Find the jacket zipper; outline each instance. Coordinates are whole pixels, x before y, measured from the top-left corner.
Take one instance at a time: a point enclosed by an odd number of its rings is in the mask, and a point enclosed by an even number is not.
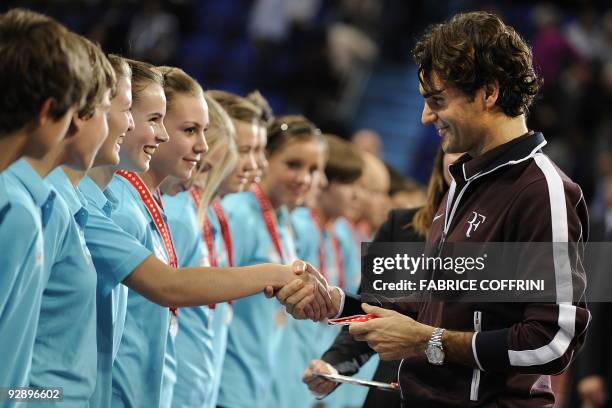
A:
[[[403,358],[400,362],[398,369],[397,381],[399,386],[400,393],[400,397],[402,401],[404,400],[403,393],[401,385],[402,383],[400,379],[401,368],[404,361]]]
[[[521,159],[509,161],[485,172],[480,172],[469,178],[465,178],[465,164],[463,164],[463,173],[466,183],[460,191],[458,196],[454,203],[453,201],[456,190],[457,184],[454,178],[449,188],[447,199],[445,215],[444,220],[442,237],[438,246],[438,257],[441,254],[443,247],[457,208],[462,197],[470,183],[505,166],[517,164],[534,157],[534,156],[547,142],[543,141],[527,156]],[[451,203],[453,204],[451,208]]]
[[[480,380],[481,372],[477,367],[473,371],[472,378],[470,396],[470,401],[478,401],[478,395]],[[481,331],[481,325],[482,313],[479,311],[474,311],[474,320],[473,322],[474,326],[474,330],[476,333]]]
[[[447,198],[445,217],[444,222],[442,236],[438,246],[438,252],[437,256],[441,255],[446,239],[456,211],[463,196],[465,192],[473,180],[468,180],[464,186],[461,189],[456,199],[454,199],[455,194],[456,190],[456,183],[453,179]]]

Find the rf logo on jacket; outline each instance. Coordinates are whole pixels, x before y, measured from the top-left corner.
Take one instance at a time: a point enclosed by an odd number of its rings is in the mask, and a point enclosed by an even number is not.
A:
[[[485,222],[486,221],[486,217],[485,216],[474,211],[473,210],[473,215],[472,219],[468,221],[469,226],[466,232],[466,237],[470,238],[472,232],[477,230],[479,226]]]

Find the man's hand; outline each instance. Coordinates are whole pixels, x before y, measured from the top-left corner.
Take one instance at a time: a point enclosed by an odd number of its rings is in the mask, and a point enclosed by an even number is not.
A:
[[[363,310],[367,313],[375,314],[378,318],[362,323],[350,323],[349,328],[350,334],[357,340],[367,342],[370,347],[379,354],[382,360],[398,360],[417,355],[422,356],[434,328],[417,322],[411,318],[395,311],[373,306],[362,304]]]
[[[604,406],[608,398],[605,381],[601,376],[595,375],[584,377],[577,385],[577,389],[582,403],[581,408],[598,408]]]
[[[300,278],[307,284],[301,284],[295,281],[288,284],[279,290],[276,294],[277,299],[286,307],[288,313],[297,319],[309,319],[315,321],[320,321],[335,316],[339,311],[341,300],[341,294],[339,289],[334,287],[330,287],[324,277],[311,264],[306,264],[305,273],[300,273]],[[309,284],[312,284],[315,290],[311,293]],[[266,295],[271,296],[270,291],[266,289]]]
[[[276,296],[280,303],[285,305],[287,312],[297,319],[309,319],[315,321],[325,320],[333,307],[332,299],[329,293],[329,289],[328,284],[324,277],[310,264],[303,262],[303,270],[298,273],[299,277],[304,283],[304,288],[296,290],[296,285],[287,285],[279,290]],[[313,294],[314,298],[311,298],[306,288],[311,286],[313,289]]]
[[[332,298],[329,293],[327,282],[315,268],[303,261],[295,261],[292,266],[296,278],[275,292],[273,287],[267,287],[264,292],[267,297],[271,297],[275,295],[278,299],[286,308],[287,312],[297,319],[310,319],[314,321],[320,321],[326,318],[333,307]]]
[[[337,370],[329,364],[322,360],[312,360],[303,375],[302,381],[307,385],[309,389],[317,398],[321,398],[327,395],[337,387],[338,383],[323,378],[316,375],[317,373],[324,374],[338,374]]]

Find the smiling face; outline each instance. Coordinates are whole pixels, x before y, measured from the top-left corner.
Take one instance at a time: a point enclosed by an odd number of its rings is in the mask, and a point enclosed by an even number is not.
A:
[[[229,145],[225,143],[215,145],[214,150],[209,151],[207,154],[203,155],[201,162],[199,164],[198,173],[203,174],[210,173],[213,169],[217,169],[222,163],[229,151]],[[219,131],[217,128],[212,131]]]
[[[233,171],[226,177],[222,183],[221,190],[226,193],[233,193],[246,190],[250,184],[250,180],[253,178],[253,174],[257,167],[255,151],[258,142],[257,133],[257,126],[254,121],[251,123],[239,120],[232,120],[236,131],[236,144],[238,155],[238,159]]]
[[[359,183],[357,182],[352,184],[352,193],[353,199],[349,203],[349,205],[345,208],[344,215],[347,219],[353,223],[359,222],[363,217],[367,210],[369,202],[368,201],[368,193],[366,189]]]
[[[131,111],[132,99],[131,81],[129,77],[123,76],[117,80],[117,88],[115,97],[112,99],[108,117],[109,134],[97,154],[94,162],[94,166],[117,165],[120,159],[119,155],[120,147],[124,140],[127,132],[133,130],[134,126],[134,122]]]
[[[76,170],[85,171],[91,167],[98,151],[108,136],[109,131],[107,115],[110,109],[110,89],[104,95],[100,104],[95,107],[93,114],[90,118],[84,120],[77,117],[73,120],[78,124],[78,129],[75,134],[67,138],[64,150],[66,158],[63,163]]]
[[[483,143],[486,135],[484,129],[484,106],[478,102],[481,98],[470,98],[451,84],[442,83],[434,71],[431,76],[430,84],[431,88],[425,89],[421,83],[418,90],[425,100],[421,121],[425,125],[434,125],[442,139],[442,149],[447,153],[468,152],[478,150]]]
[[[219,144],[213,149],[203,154],[197,168],[189,179],[185,180],[178,177],[170,176],[166,178],[160,187],[163,193],[173,196],[181,192],[189,190],[192,187],[200,191],[204,190],[209,179],[211,172],[219,167],[222,163],[229,151],[229,145],[225,143]],[[208,132],[207,137],[213,137],[213,132],[219,130],[213,129]]]
[[[208,107],[202,95],[194,96],[179,93],[173,97],[171,106],[163,122],[170,137],[170,141],[159,147],[158,151],[151,161],[151,169],[159,179],[171,176],[187,181],[191,176],[202,156],[208,149],[205,138],[205,131],[208,126],[209,119],[208,114]]]
[[[324,145],[315,139],[293,139],[288,141],[269,158],[269,166],[264,181],[273,204],[286,206],[293,208],[301,204],[310,188],[316,173],[319,169],[321,161],[324,156]]]
[[[139,172],[147,171],[152,157],[161,143],[168,141],[168,135],[164,126],[163,120],[166,114],[166,98],[162,87],[159,84],[151,83],[138,93],[138,99],[134,101],[132,108],[132,113],[134,124],[134,128],[127,132],[119,153],[120,157],[119,167],[122,169]]]
[[[345,215],[350,205],[356,198],[356,191],[354,187],[354,183],[345,183],[337,181],[333,181],[328,184],[327,188],[323,190],[319,201],[322,211],[332,220]]]
[[[266,156],[267,134],[267,128],[263,126],[259,126],[257,141],[254,151],[257,167],[254,173],[253,182],[259,183],[265,174],[269,164]]]
[[[313,179],[311,186],[304,199],[303,205],[309,208],[313,209],[317,209],[322,195],[324,190],[328,187],[329,183],[325,172],[325,168],[327,159],[326,154],[320,158],[319,162],[318,169]]]

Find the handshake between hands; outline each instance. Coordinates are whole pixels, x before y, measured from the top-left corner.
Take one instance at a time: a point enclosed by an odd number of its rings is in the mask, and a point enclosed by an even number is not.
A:
[[[280,303],[285,306],[286,310],[293,318],[301,320],[308,319],[316,322],[335,317],[340,311],[342,296],[340,288],[330,286],[324,277],[311,264],[298,260],[293,263],[292,267],[295,278],[282,287],[276,289],[270,286],[266,287],[265,291],[265,295],[269,298],[276,296]]]
[[[349,332],[355,340],[367,342],[368,346],[379,355],[382,360],[398,360],[422,355],[434,328],[416,321],[410,317],[395,311],[363,303],[361,306],[365,313],[374,314],[377,318],[369,321],[350,323]],[[311,265],[302,261],[295,261],[291,267],[295,278],[282,286],[275,287],[267,286],[264,291],[268,298],[275,296],[291,315],[296,319],[307,319],[319,321],[335,317],[339,314],[342,304],[343,293],[338,287],[331,287],[322,275]],[[337,370],[323,360],[313,360],[306,369],[302,380],[315,395],[320,398],[330,393],[338,384],[322,377],[317,374],[338,374]],[[471,344],[471,333],[467,333],[470,337],[466,344]],[[471,347],[467,347],[471,356]]]

